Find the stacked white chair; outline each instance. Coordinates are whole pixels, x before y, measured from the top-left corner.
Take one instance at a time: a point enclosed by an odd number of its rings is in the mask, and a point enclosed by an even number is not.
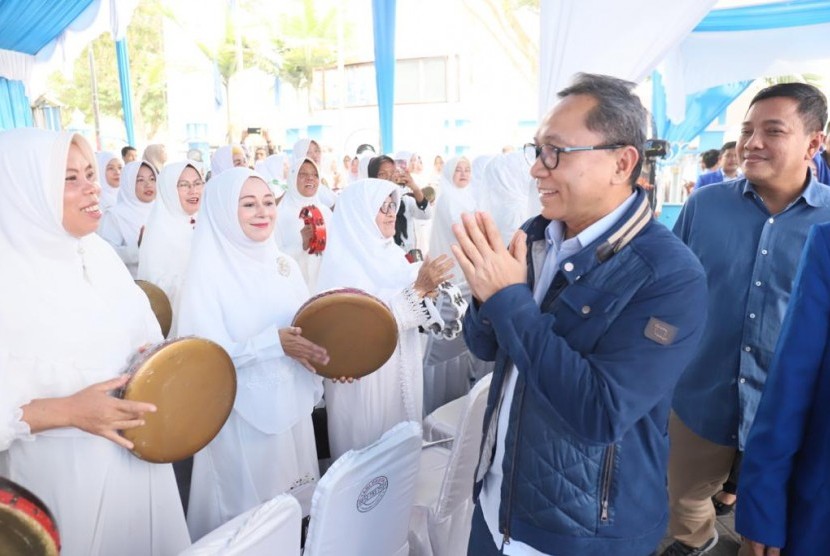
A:
[[[200,539],[178,556],[271,556],[275,555],[286,556],[300,556],[301,524],[302,516],[300,504],[292,495],[282,494],[234,518]]]
[[[310,523],[303,556],[405,556],[409,553],[408,532],[414,498],[421,452],[422,434],[420,423],[404,422],[387,431],[379,440],[364,449],[349,451],[334,462],[320,480],[312,498]]]
[[[492,374],[488,374],[482,378],[463,399],[462,410],[455,428],[455,436],[451,449],[440,443],[426,446],[422,451],[417,493],[410,528],[410,554],[414,556],[454,556],[466,554],[474,505],[472,499],[474,473],[478,460],[484,415]]]

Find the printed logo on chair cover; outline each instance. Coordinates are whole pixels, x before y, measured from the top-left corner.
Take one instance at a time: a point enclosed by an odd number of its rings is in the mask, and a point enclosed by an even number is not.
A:
[[[363,487],[357,501],[357,510],[362,513],[368,512],[376,507],[381,501],[388,489],[388,479],[384,476],[380,476],[373,479]]]

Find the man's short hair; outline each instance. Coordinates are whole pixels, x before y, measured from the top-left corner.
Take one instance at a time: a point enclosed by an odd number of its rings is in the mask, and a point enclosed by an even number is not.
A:
[[[634,83],[605,75],[578,73],[571,85],[556,93],[560,99],[572,95],[589,95],[597,101],[597,105],[587,114],[585,122],[588,129],[603,135],[606,143],[630,145],[637,150],[638,160],[633,170],[629,181],[633,187],[642,169],[648,121],[648,113],[639,98],[633,93]]]
[[[720,151],[716,149],[709,149],[711,150],[704,151],[701,155],[701,159],[704,165],[708,169],[712,169],[717,165],[720,155]]]
[[[122,158],[126,156],[129,151],[135,151],[137,152],[135,148],[129,145],[127,145],[121,149],[121,154]]]
[[[827,100],[823,93],[814,86],[804,83],[792,82],[794,83],[781,83],[764,88],[756,94],[750,103],[750,107],[762,100],[781,97],[794,99],[797,103],[797,111],[801,118],[806,133],[821,132],[827,122],[828,115]]]
[[[381,156],[374,157],[369,161],[367,169],[367,173],[369,178],[377,178],[381,166],[384,162],[388,162],[394,165],[395,161],[390,157],[386,155],[379,155]]]
[[[719,152],[721,156],[728,150],[735,149],[736,149],[736,141],[731,141],[724,143]]]

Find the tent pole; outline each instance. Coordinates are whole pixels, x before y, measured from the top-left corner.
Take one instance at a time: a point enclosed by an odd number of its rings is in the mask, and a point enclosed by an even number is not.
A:
[[[136,147],[135,139],[134,126],[132,107],[132,100],[129,61],[127,46],[127,38],[116,41],[116,55],[118,68],[118,72],[122,102],[122,108],[127,138],[127,143],[131,146]]]

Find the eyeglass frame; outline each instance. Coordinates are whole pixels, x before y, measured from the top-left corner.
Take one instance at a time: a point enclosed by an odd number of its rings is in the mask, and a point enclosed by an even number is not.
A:
[[[176,184],[177,189],[181,189],[194,190],[202,188],[205,186],[205,182],[202,180],[195,182],[191,182],[181,181]]]
[[[387,215],[397,212],[397,203],[394,201],[384,201],[380,207],[379,210],[382,214]],[[385,207],[388,210],[384,210]]]
[[[613,150],[623,148],[629,145],[624,144],[603,144],[591,146],[560,147],[548,143],[539,145],[534,142],[523,144],[522,148],[525,160],[532,166],[537,160],[541,160],[544,167],[550,171],[555,170],[559,164],[561,154],[566,153],[603,150]],[[556,162],[552,167],[548,165],[543,157],[545,147],[549,149],[551,154],[555,154],[556,158]],[[531,161],[528,157],[528,148],[534,148],[535,156]]]

